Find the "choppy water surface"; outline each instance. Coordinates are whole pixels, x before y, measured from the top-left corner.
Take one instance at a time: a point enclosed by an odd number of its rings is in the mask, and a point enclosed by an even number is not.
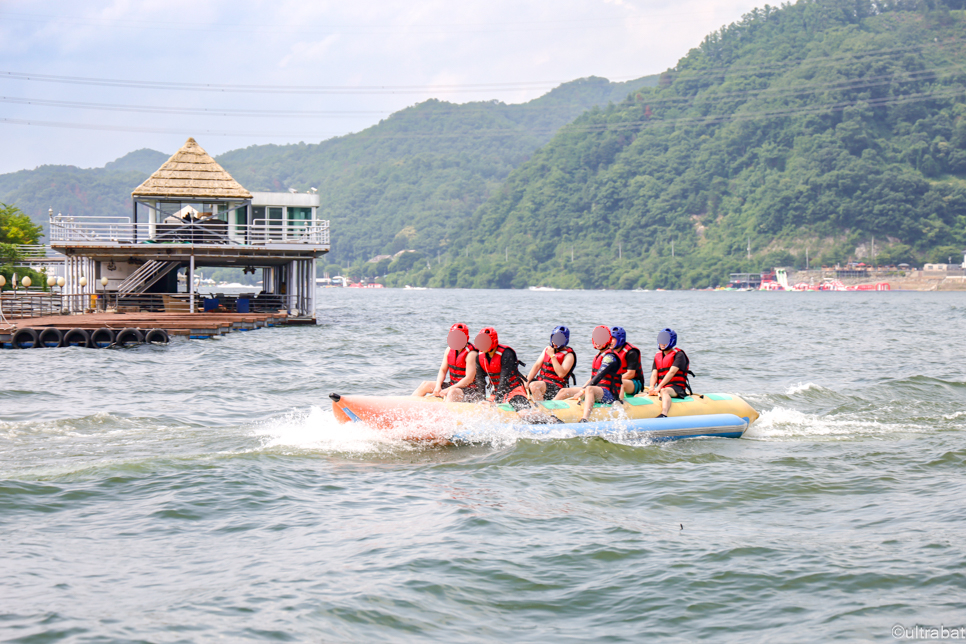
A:
[[[966,426],[966,295],[953,293],[690,293],[330,290],[320,291],[319,327],[262,330],[205,341],[174,341],[171,346],[102,351],[67,349],[0,352],[0,640],[26,642],[413,641],[892,641],[894,625],[966,625],[966,487],[964,473]],[[336,392],[407,393],[437,370],[449,323],[494,324],[527,363],[536,357],[554,325],[568,323],[579,355],[578,376],[587,377],[590,331],[598,323],[621,324],[649,353],[657,330],[671,325],[692,357],[696,390],[740,393],[763,413],[742,440],[710,439],[661,444],[623,444],[597,439],[518,439],[498,434],[485,444],[435,448],[388,441],[362,427],[335,424],[325,394]]]

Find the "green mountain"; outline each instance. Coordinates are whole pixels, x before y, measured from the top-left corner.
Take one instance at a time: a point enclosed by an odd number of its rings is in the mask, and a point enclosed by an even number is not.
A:
[[[16,205],[36,222],[46,226],[49,209],[66,214],[87,215],[131,216],[131,191],[171,156],[153,150],[142,149],[130,153],[101,168],[83,169],[72,166],[46,165],[33,169],[0,175],[0,203]]]
[[[253,146],[221,155],[216,159],[248,189],[269,191],[317,187],[322,195],[323,215],[332,221],[333,261],[364,260],[381,251],[413,247],[428,252],[436,249],[446,236],[465,228],[476,209],[496,190],[512,169],[527,159],[561,127],[591,107],[623,100],[632,90],[657,83],[657,76],[624,83],[613,83],[598,77],[569,82],[526,104],[508,105],[495,101],[459,105],[433,100],[410,107],[363,131],[316,144]],[[168,158],[168,154],[142,148],[108,164],[104,168],[82,169],[71,166],[50,166],[0,175],[0,203],[15,204],[39,223],[46,223],[48,210],[79,215],[128,216],[131,210],[130,192]]]
[[[889,2],[802,0],[796,3],[756,10],[712,35],[661,76],[657,86],[636,92],[626,100],[584,113],[514,171],[474,216],[470,227],[440,249],[450,251],[437,262],[434,255],[386,278],[389,284],[516,287],[539,284],[584,288],[701,287],[727,282],[728,273],[786,265],[827,264],[865,256],[875,239],[876,263],[940,260],[961,254],[966,238],[966,77],[963,65],[966,23],[962,2]]]
[[[657,76],[624,83],[613,83],[601,78],[586,78],[561,85],[545,95],[524,104],[507,105],[496,101],[456,104],[431,100],[400,111],[367,130],[313,145],[255,146],[222,154],[217,160],[243,185],[252,190],[317,189],[322,197],[322,210],[332,229],[331,261],[347,263],[409,248],[431,253],[447,247],[452,239],[467,227],[475,210],[499,189],[508,174],[554,136],[558,130],[591,107],[624,100],[631,91],[656,83]]]

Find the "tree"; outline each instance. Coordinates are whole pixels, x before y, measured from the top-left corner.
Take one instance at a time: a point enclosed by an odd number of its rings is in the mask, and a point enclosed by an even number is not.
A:
[[[33,223],[31,219],[16,206],[0,203],[0,244],[36,244],[43,234],[42,226]]]

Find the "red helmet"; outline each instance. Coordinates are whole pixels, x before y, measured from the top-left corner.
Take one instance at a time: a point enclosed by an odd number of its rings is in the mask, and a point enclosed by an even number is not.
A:
[[[612,339],[611,329],[604,325],[600,325],[594,328],[592,335],[592,342],[596,349],[604,349]]]
[[[469,329],[464,323],[457,323],[452,325],[447,337],[447,345],[451,350],[460,351],[468,344],[469,334]]]
[[[499,344],[497,331],[492,327],[484,327],[474,340],[474,345],[481,351],[485,353],[495,349]]]
[[[462,323],[454,323],[450,328],[450,332],[454,331],[458,331],[462,332],[465,336],[467,341],[469,340],[469,327]]]

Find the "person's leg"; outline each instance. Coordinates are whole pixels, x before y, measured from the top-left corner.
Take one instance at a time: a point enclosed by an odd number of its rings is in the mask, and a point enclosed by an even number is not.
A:
[[[636,393],[635,388],[635,380],[625,380],[621,382],[625,395],[633,395]]]
[[[574,387],[569,388],[563,388],[554,396],[553,400],[564,400],[570,398],[578,393],[582,389]]]
[[[547,388],[547,383],[539,380],[533,380],[528,387],[534,401],[540,401],[544,400]]]
[[[443,399],[448,402],[462,402],[464,397],[464,393],[462,388],[456,387],[450,387]]]
[[[677,393],[672,387],[666,387],[661,391],[662,409],[662,414],[666,417],[669,413],[672,401],[671,402],[672,397],[677,397]]]
[[[586,389],[584,404],[584,410],[582,418],[586,422],[593,410],[594,404],[603,397],[603,389],[596,386],[588,386]]]
[[[412,396],[423,397],[428,394],[433,392],[436,386],[436,381],[424,381],[417,388],[413,393]]]

